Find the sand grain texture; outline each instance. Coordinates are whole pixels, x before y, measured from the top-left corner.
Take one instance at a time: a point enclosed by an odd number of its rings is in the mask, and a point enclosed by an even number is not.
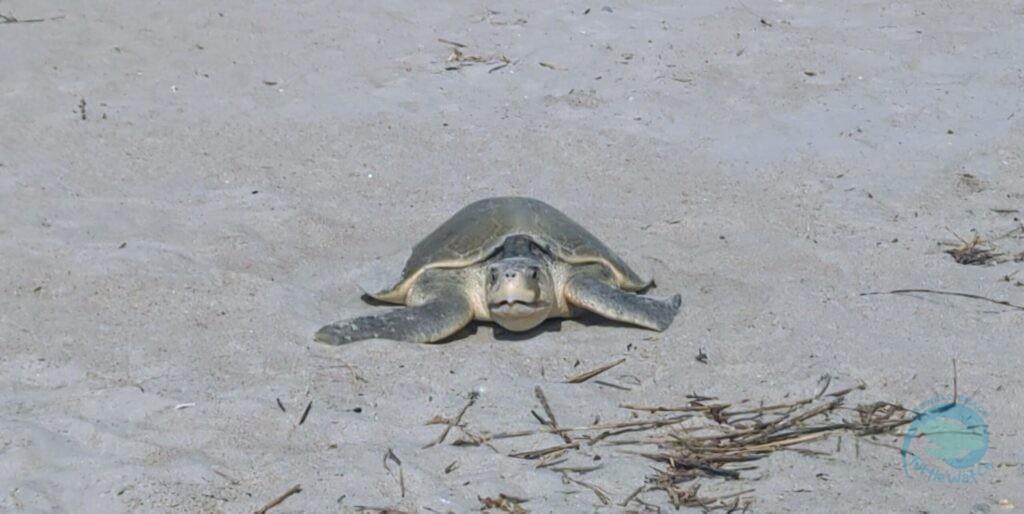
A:
[[[481,507],[478,498],[521,497],[533,512],[610,511],[642,483],[648,464],[599,445],[588,450],[604,467],[579,478],[608,492],[614,503],[606,508],[591,490],[508,454],[535,448],[511,442],[482,447],[425,446],[444,428],[426,421],[458,413],[472,391],[480,395],[462,420],[477,429],[535,429],[539,385],[564,427],[623,416],[619,403],[674,405],[687,393],[770,400],[811,393],[822,373],[870,384],[862,399],[917,403],[952,390],[950,360],[959,359],[959,389],[988,407],[992,444],[985,461],[1002,466],[978,485],[949,487],[905,478],[894,450],[850,443],[833,459],[783,453],[766,460],[753,481],[721,485],[725,491],[754,487],[758,512],[998,511],[1000,499],[1024,506],[1021,313],[997,305],[939,296],[858,296],[861,292],[911,288],[963,291],[1024,304],[1024,289],[1003,278],[1022,265],[962,266],[936,244],[956,233],[1000,234],[1016,227],[1024,201],[1024,11],[1019,2],[622,2],[599,5],[522,2],[515,8],[469,2],[172,2],[0,1],[0,14],[25,22],[0,23],[0,510],[7,512],[253,512],[299,483],[303,489],[269,512],[325,512],[365,506],[464,512]],[[684,308],[664,334],[602,324],[552,323],[530,338],[510,339],[485,326],[442,347],[375,341],[338,348],[317,347],[310,336],[323,323],[383,308],[363,304],[357,284],[377,262],[401,253],[457,209],[483,196],[532,195],[560,207],[657,280],[659,294],[684,293]],[[565,378],[626,357],[626,361],[598,377],[630,391]],[[647,493],[644,501],[667,507],[665,495]]]

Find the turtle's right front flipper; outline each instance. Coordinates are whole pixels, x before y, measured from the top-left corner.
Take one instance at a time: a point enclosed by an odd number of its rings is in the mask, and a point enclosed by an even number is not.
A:
[[[315,334],[315,340],[328,345],[339,345],[361,340],[378,338],[419,343],[437,342],[457,332],[468,324],[473,319],[473,311],[465,297],[460,295],[445,295],[436,297],[418,305],[396,309],[379,315],[367,316],[341,321],[323,327]]]

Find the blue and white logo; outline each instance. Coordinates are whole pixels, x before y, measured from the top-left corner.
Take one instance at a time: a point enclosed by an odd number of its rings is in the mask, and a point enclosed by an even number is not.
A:
[[[951,395],[935,396],[918,406],[915,411],[921,413],[911,424],[906,433],[902,448],[902,466],[908,478],[917,476],[931,482],[951,484],[956,483],[978,483],[978,479],[985,476],[992,468],[991,464],[981,462],[989,447],[989,431],[986,422],[989,413],[978,403],[967,397],[958,394],[955,403]]]

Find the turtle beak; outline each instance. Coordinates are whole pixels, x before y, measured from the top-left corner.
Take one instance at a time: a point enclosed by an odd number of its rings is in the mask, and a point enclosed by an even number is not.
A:
[[[549,310],[549,304],[542,293],[542,284],[546,277],[535,262],[514,262],[505,261],[496,263],[488,269],[487,303],[493,319],[501,325],[510,330],[524,330],[534,327],[546,318]]]
[[[488,302],[490,306],[495,307],[522,305],[531,305],[537,303],[540,299],[540,288],[538,282],[538,270],[536,266],[495,266],[490,269],[490,285]]]

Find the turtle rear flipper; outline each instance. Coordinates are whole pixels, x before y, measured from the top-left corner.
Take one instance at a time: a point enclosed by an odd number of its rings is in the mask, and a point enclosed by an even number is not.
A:
[[[362,340],[378,338],[417,343],[429,343],[439,341],[455,333],[467,325],[473,319],[473,311],[466,297],[458,294],[450,294],[436,297],[421,304],[397,309],[376,316],[364,316],[337,322],[323,327],[315,334],[315,340],[328,345],[339,345]]]
[[[625,291],[608,283],[600,277],[588,274],[581,274],[569,280],[565,288],[565,296],[568,302],[578,307],[612,320],[631,324],[658,331],[664,331],[671,324],[681,305],[681,296],[677,294],[665,301]]]

